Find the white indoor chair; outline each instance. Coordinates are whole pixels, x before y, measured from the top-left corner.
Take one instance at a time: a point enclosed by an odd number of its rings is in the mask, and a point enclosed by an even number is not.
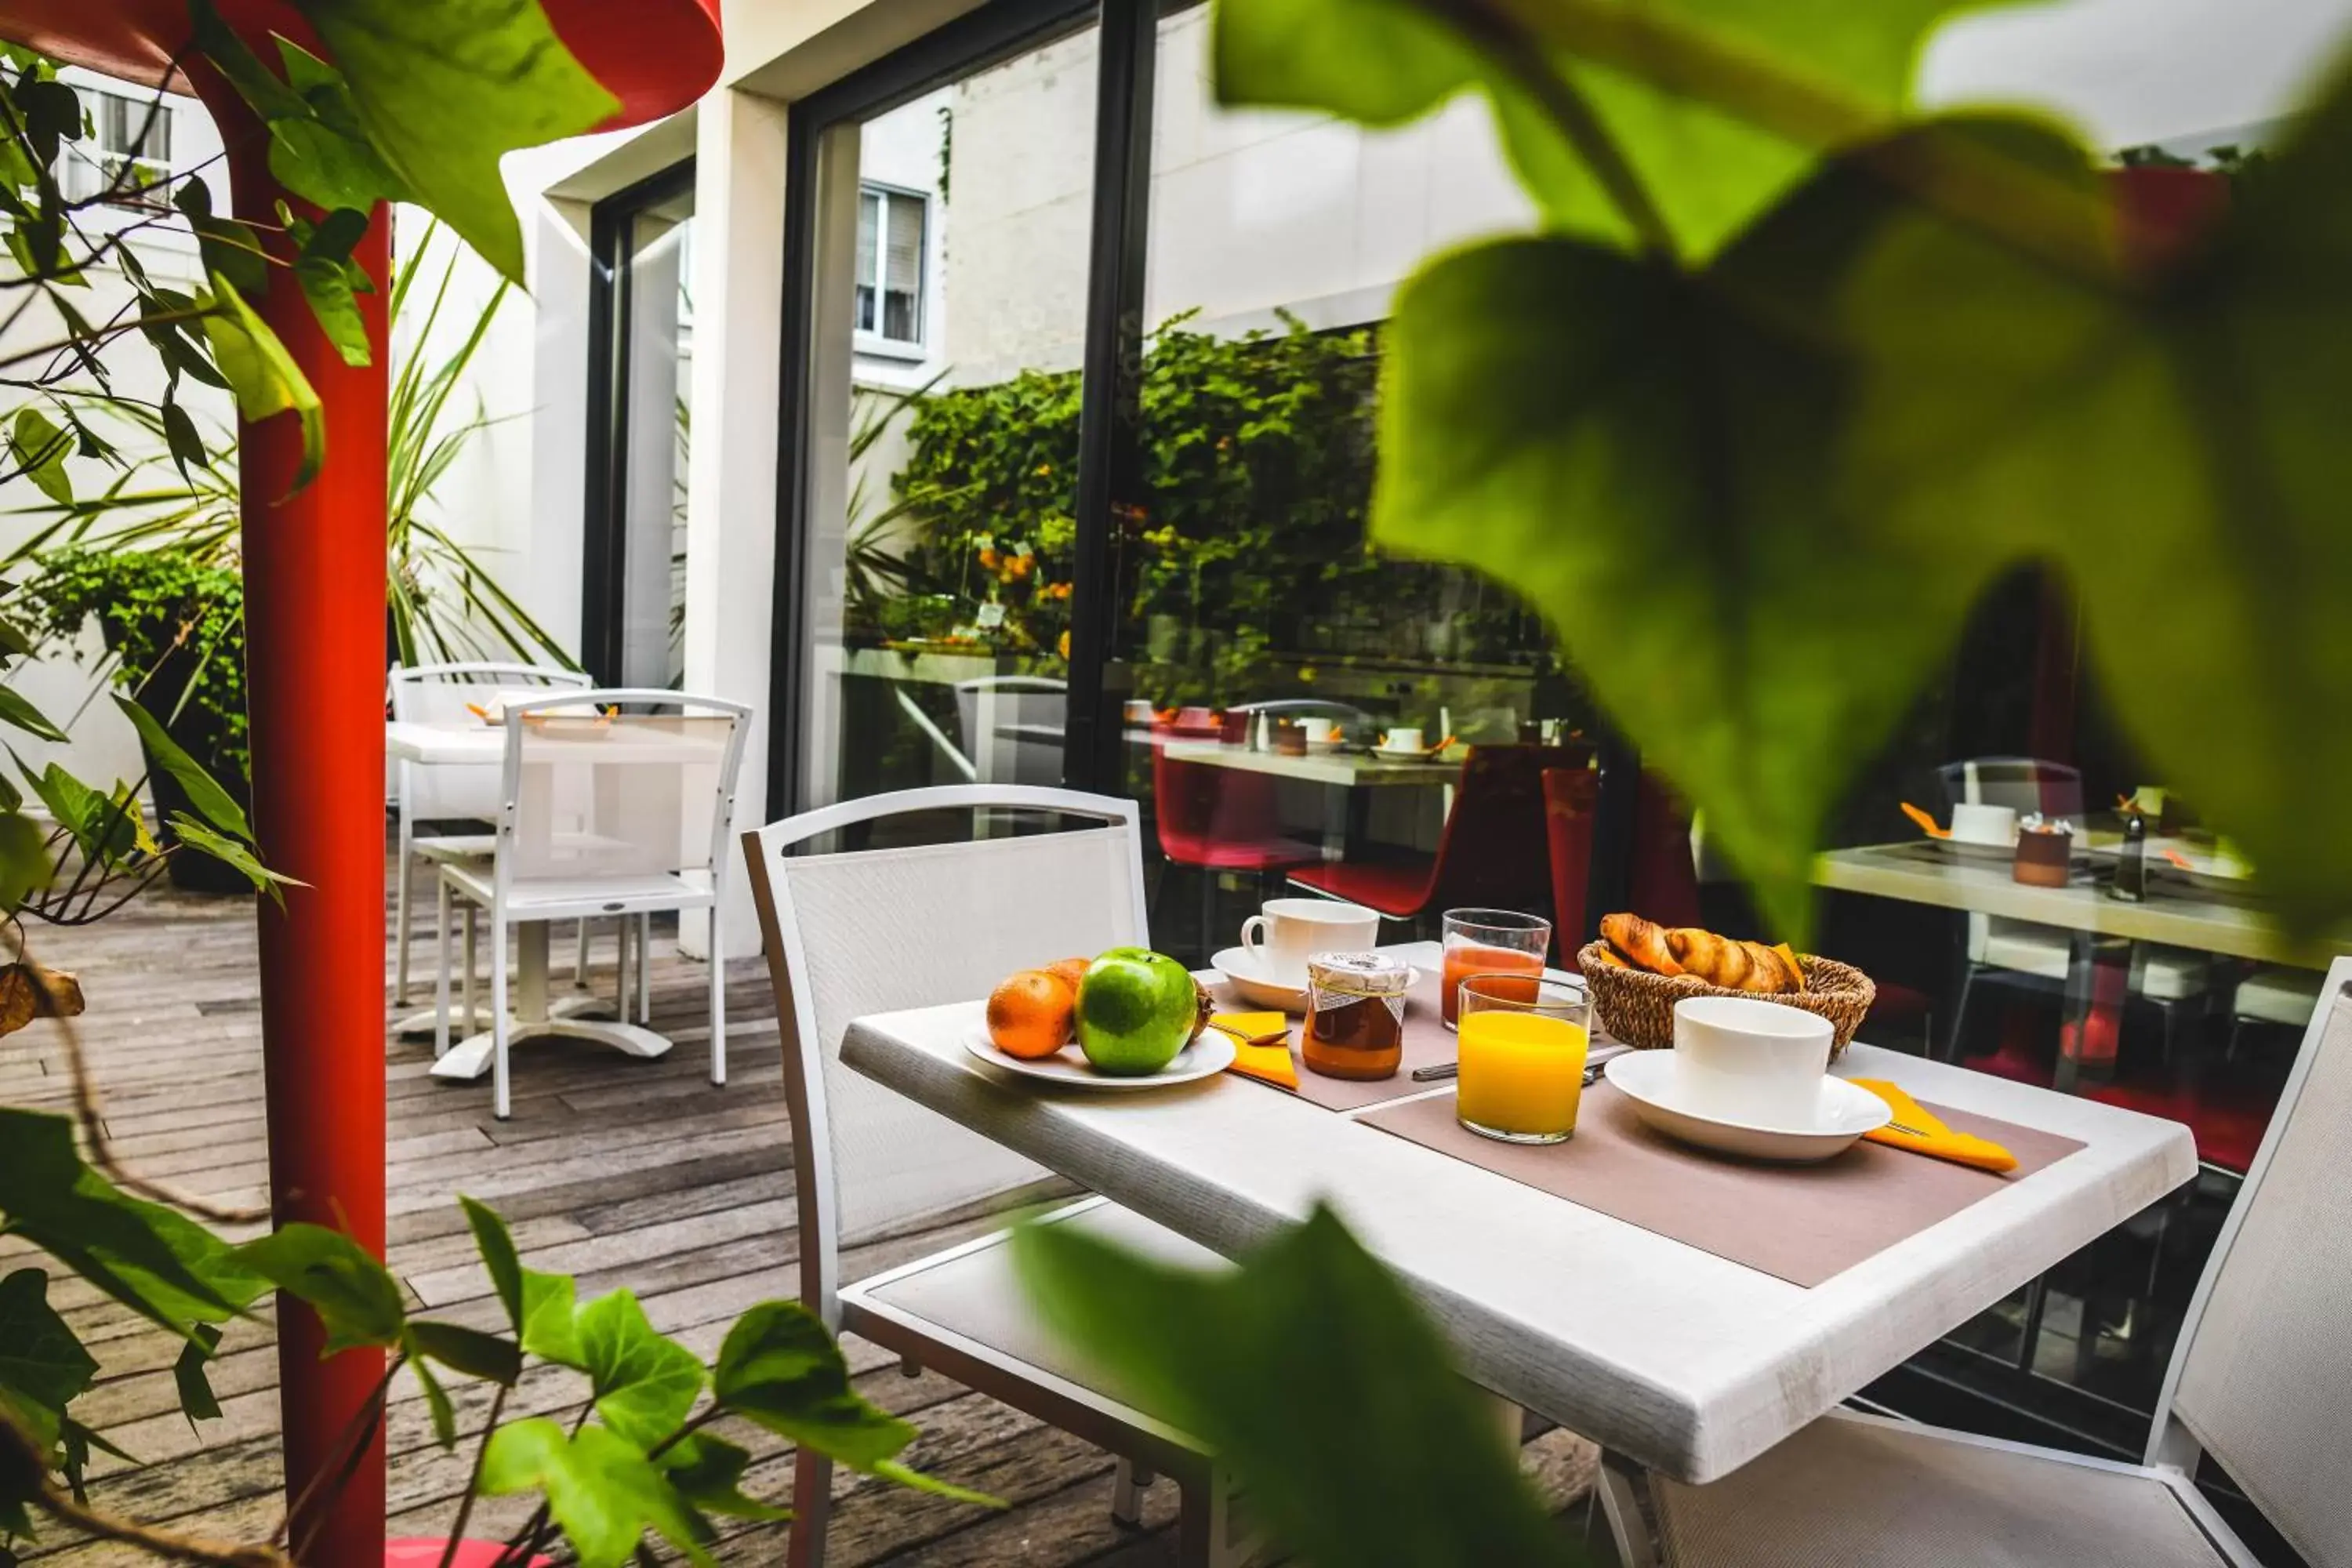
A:
[[[419,835],[420,822],[493,822],[498,809],[499,773],[495,763],[432,763],[396,759],[392,790],[397,825],[394,1006],[405,1006],[410,995],[413,861],[421,859],[431,868],[457,861],[487,859],[496,847],[494,832]],[[488,709],[507,700],[559,690],[580,691],[593,684],[587,673],[517,662],[473,661],[392,667],[387,675],[388,710],[393,721],[453,727],[479,722],[472,709]],[[470,927],[467,970],[469,979],[474,968]],[[575,967],[584,967],[585,922],[582,923],[582,955]]]
[[[971,762],[974,782],[1058,784],[1062,777],[1068,683],[1056,678],[1004,675],[976,678],[956,682],[955,690],[963,755]]]
[[[1958,1058],[1973,991],[1981,981],[2008,975],[2044,993],[2062,991],[2069,978],[2074,945],[2069,931],[2025,921],[1972,913],[1966,915],[1965,960],[1949,1031],[1949,1052]],[[1988,757],[1949,763],[1940,771],[1951,802],[2011,807],[2020,818],[2037,812],[2072,821],[2078,834],[2084,831],[2085,805],[2080,771],[2064,764],[2023,757]],[[2166,1058],[2173,1056],[2181,1031],[2200,1016],[2210,986],[2210,960],[2200,953],[2137,942],[2127,988],[2130,995],[2157,1005],[2164,1017]]]
[[[2185,1318],[2141,1466],[1843,1412],[1830,1415],[1724,1479],[1698,1488],[1655,1479],[1651,1487],[1666,1561],[1679,1568],[1815,1566],[1906,1568],[1923,1563],[2105,1568],[2252,1568],[2256,1562],[2189,1479],[2208,1452],[2304,1561],[2321,1568],[2352,1563],[2352,1445],[2343,1441],[2345,1412],[2352,1406],[2352,1317],[2342,1307],[2352,1284],[2352,1187],[2340,1172],[2344,1129],[2352,1122],[2352,959],[2336,959],[2263,1141],[2223,1226]]]
[[[507,705],[494,848],[490,860],[453,860],[440,865],[436,1058],[449,1049],[449,906],[453,896],[488,912],[495,1110],[500,1120],[510,1114],[508,930],[525,923],[619,916],[624,934],[623,1014],[626,1017],[626,931],[634,921],[643,932],[653,912],[709,910],[710,1081],[725,1083],[723,911],[734,794],[751,708],[723,700],[660,689],[588,689]],[[648,953],[637,965],[640,1012],[647,1003]]]
[[[1001,1206],[1051,1178],[1045,1169],[842,1066],[838,1053],[848,1024],[859,1016],[982,997],[1010,971],[1149,939],[1136,803],[1044,787],[971,784],[913,790],[817,809],[745,834],[744,845],[781,1019],[801,1233],[801,1299],[835,1331],[856,1333],[1118,1456],[1113,1517],[1132,1525],[1153,1471],[1180,1483],[1179,1555],[1187,1563],[1240,1563],[1250,1546],[1234,1542],[1223,1475],[1197,1442],[1101,1389],[1076,1355],[1042,1327],[1011,1267],[1004,1230],[850,1284],[841,1280],[844,1249],[978,1205]],[[1098,1196],[1061,1206],[1040,1223],[1076,1226],[1173,1265],[1222,1268],[1217,1256]],[[970,841],[795,853],[829,833],[891,825],[918,813],[954,813],[972,820]],[[824,1560],[831,1464],[805,1449],[795,1457],[792,1568],[814,1568]],[[1066,831],[1011,833],[1013,813],[1084,824]]]

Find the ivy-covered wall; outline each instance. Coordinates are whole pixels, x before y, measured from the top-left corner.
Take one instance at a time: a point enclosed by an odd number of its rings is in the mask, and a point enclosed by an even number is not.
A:
[[[1381,557],[1364,541],[1373,473],[1379,348],[1374,331],[1314,332],[1292,320],[1285,331],[1226,338],[1191,329],[1179,316],[1148,339],[1141,386],[1144,505],[1118,520],[1119,657],[1135,665],[1139,693],[1162,702],[1223,702],[1296,692],[1300,662],[1338,656],[1549,665],[1550,637],[1506,589],[1458,570]],[[1003,382],[929,394],[912,408],[908,459],[892,481],[893,507],[912,529],[911,542],[849,606],[853,637],[942,641],[1051,659],[1066,656],[1074,554],[1079,376],[1028,372]]]

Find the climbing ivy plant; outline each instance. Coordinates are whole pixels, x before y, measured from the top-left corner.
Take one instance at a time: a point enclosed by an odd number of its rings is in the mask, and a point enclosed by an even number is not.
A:
[[[990,1503],[910,1470],[899,1458],[915,1430],[859,1396],[824,1322],[797,1302],[763,1302],[734,1322],[712,1363],[657,1331],[627,1289],[582,1303],[571,1278],[525,1268],[505,1224],[488,1207],[460,1200],[506,1321],[495,1330],[412,1314],[395,1277],[346,1235],[294,1224],[234,1245],[210,1226],[266,1221],[268,1211],[228,1208],[144,1178],[116,1155],[74,1027],[80,983],[32,959],[22,918],[97,919],[110,883],[142,887],[167,853],[152,839],[140,784],[102,790],[18,763],[0,774],[1,1037],[46,1018],[60,1032],[77,1110],[68,1117],[0,1104],[0,1235],[44,1255],[0,1274],[0,1566],[21,1543],[78,1531],[175,1561],[260,1565],[314,1562],[301,1508],[261,1541],[219,1541],[154,1527],[93,1505],[86,1481],[94,1452],[129,1458],[77,1415],[100,1370],[52,1290],[52,1270],[64,1270],[180,1342],[173,1373],[183,1410],[195,1422],[222,1415],[207,1373],[224,1334],[274,1289],[318,1314],[331,1352],[376,1355],[384,1375],[338,1443],[352,1458],[365,1452],[398,1375],[414,1378],[445,1448],[469,1427],[478,1447],[451,1547],[480,1495],[530,1494],[541,1500],[500,1559],[521,1564],[561,1544],[586,1568],[646,1560],[656,1543],[709,1564],[724,1520],[778,1521],[790,1513],[757,1497],[751,1437],[781,1437],[891,1483]],[[123,241],[144,219],[86,241],[56,171],[87,132],[79,100],[47,60],[11,47],[0,96],[0,216],[16,271],[0,288],[47,305],[59,339],[0,363],[0,383],[27,397],[10,425],[0,481],[26,480],[68,520],[83,512],[67,458],[115,456],[88,411],[105,407],[161,436],[192,487],[210,458],[177,395],[184,380],[231,389],[247,420],[292,416],[305,429],[304,484],[327,459],[316,395],[249,303],[271,289],[298,288],[347,362],[371,355],[356,297],[376,286],[350,258],[376,204],[398,198],[428,206],[512,279],[521,272],[520,234],[497,176],[501,153],[588,129],[618,107],[561,46],[536,0],[301,0],[334,65],[281,37],[264,54],[193,0],[196,49],[234,84],[263,124],[273,174],[318,215],[281,208],[271,226],[216,216],[202,182],[184,174],[131,193],[127,163],[94,200],[169,201],[198,236],[206,285],[180,292],[150,281]],[[124,615],[113,632],[129,658],[188,654],[219,688],[207,759],[227,770],[238,763],[241,660],[227,628],[200,626],[184,608],[193,595],[236,615],[228,584],[196,580],[220,567],[189,552],[145,552],[125,603],[122,562],[89,550],[50,561],[38,609],[61,631],[105,595]],[[171,823],[179,837],[268,884],[241,807],[142,707],[121,701],[150,755],[191,805]],[[52,742],[65,735],[5,681],[31,641],[0,617],[0,726]],[[159,400],[119,392],[111,355],[141,342],[162,361]],[[102,264],[121,271],[131,301],[102,322],[86,317],[76,295]],[[456,370],[401,381],[428,433]],[[450,449],[426,441],[396,477],[421,491]],[[569,1426],[544,1413],[587,1401]],[[12,772],[49,815],[40,825]]]

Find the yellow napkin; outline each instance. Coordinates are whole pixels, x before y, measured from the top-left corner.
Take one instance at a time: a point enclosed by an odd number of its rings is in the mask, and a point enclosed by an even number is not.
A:
[[[2007,1173],[2019,1163],[2014,1155],[1999,1144],[1953,1130],[1918,1104],[1905,1090],[1890,1081],[1856,1079],[1847,1080],[1884,1100],[1895,1114],[1893,1123],[1864,1135],[1870,1141],[1997,1173]],[[1899,1131],[1895,1122],[1916,1131]]]
[[[1286,1042],[1288,1017],[1279,1011],[1213,1015],[1209,1024],[1234,1037],[1236,1057],[1229,1070],[1296,1090],[1297,1084],[1296,1066]],[[1249,1045],[1244,1040],[1282,1030],[1286,1037],[1264,1045]]]

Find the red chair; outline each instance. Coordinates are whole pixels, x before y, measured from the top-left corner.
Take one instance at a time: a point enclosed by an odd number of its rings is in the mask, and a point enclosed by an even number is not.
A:
[[[1668,927],[1703,924],[1688,816],[1656,776],[1643,773],[1637,790],[1626,903],[1631,910]],[[1594,919],[1587,905],[1601,775],[1591,768],[1546,769],[1542,775],[1558,957],[1562,967],[1575,968],[1575,953]]]
[[[1487,907],[1533,911],[1547,909],[1550,896],[1545,858],[1536,851],[1546,837],[1541,774],[1545,769],[1581,767],[1589,754],[1580,748],[1511,745],[1473,746],[1465,760],[1454,799],[1433,856],[1374,847],[1351,851],[1349,859],[1292,870],[1290,881],[1402,920],[1452,907]]]
[[[1321,859],[1320,847],[1288,837],[1281,831],[1274,775],[1202,763],[1173,761],[1166,755],[1163,735],[1152,736],[1153,816],[1159,846],[1166,862],[1201,872],[1201,941],[1203,957],[1217,948],[1213,937],[1216,879],[1223,872],[1245,872],[1263,877]]]

